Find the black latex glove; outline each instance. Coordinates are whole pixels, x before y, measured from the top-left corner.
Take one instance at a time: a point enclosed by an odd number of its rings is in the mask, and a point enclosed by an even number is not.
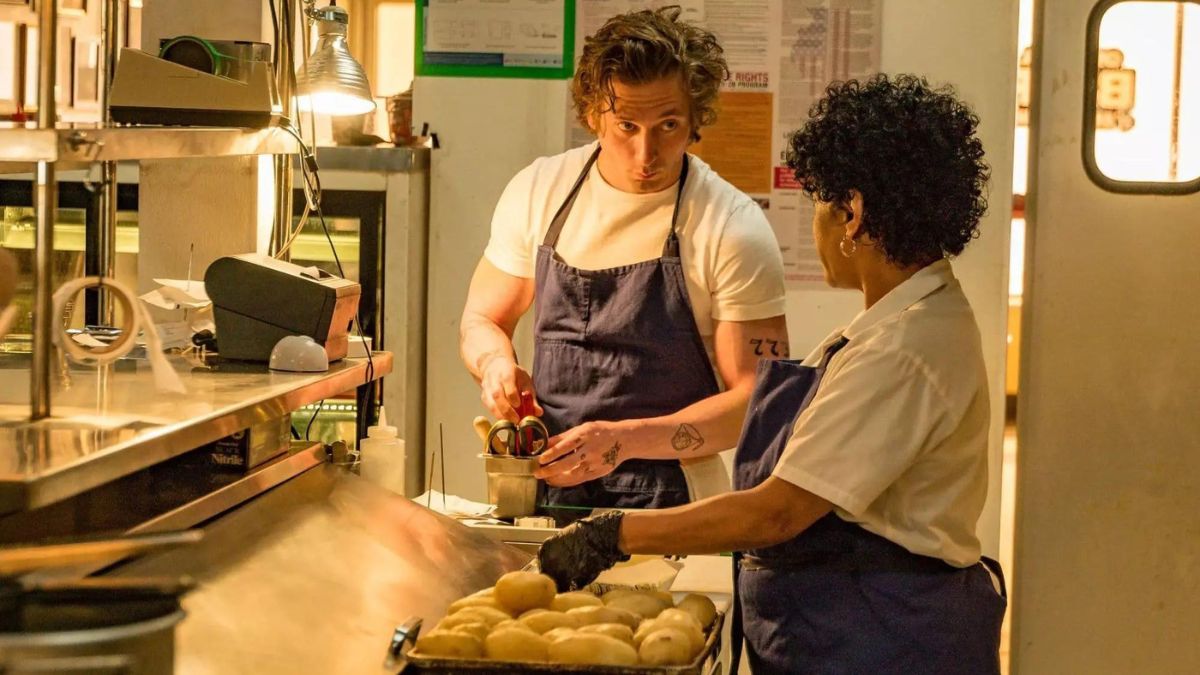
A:
[[[623,513],[614,511],[578,521],[544,543],[538,553],[540,571],[554,579],[560,592],[583,588],[594,580],[598,575],[618,562],[630,559],[618,548],[619,532]]]

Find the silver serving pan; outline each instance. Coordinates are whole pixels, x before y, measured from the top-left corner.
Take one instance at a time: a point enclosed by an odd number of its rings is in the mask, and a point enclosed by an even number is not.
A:
[[[643,666],[627,667],[549,663],[510,662],[485,660],[433,658],[411,652],[420,629],[420,619],[413,619],[396,629],[385,667],[409,675],[435,674],[440,675],[518,675],[522,673],[559,673],[585,675],[717,675],[721,672],[720,653],[720,637],[725,613],[718,612],[713,624],[709,629],[705,646],[691,664],[679,666]]]

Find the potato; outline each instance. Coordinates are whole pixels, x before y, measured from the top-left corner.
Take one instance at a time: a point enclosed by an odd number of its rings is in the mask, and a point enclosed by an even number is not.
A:
[[[702,629],[706,629],[714,622],[716,615],[716,609],[714,603],[706,596],[693,593],[690,593],[678,603],[677,608],[690,614],[696,618]]]
[[[661,598],[651,595],[637,592],[625,591],[616,591],[605,594],[603,599],[605,606],[631,612],[645,619],[654,618],[662,611],[673,606]]]
[[[551,610],[566,612],[575,608],[591,606],[602,606],[603,603],[600,598],[586,591],[578,591],[559,594],[552,600],[550,607]]]
[[[553,642],[559,639],[572,635],[576,632],[575,628],[563,626],[564,627],[554,628],[541,635],[550,642]]]
[[[556,628],[563,627],[575,628],[580,625],[578,619],[566,613],[551,611],[544,611],[539,613],[523,616],[519,621],[540,634]]]
[[[498,623],[492,627],[492,631],[497,630],[511,628],[515,628],[536,634],[536,632],[525,624],[516,619],[509,619]]]
[[[586,607],[579,607],[568,611],[567,615],[573,617],[580,626],[595,624],[610,623],[621,623],[621,616],[615,608],[610,608],[603,606],[588,606]]]
[[[473,622],[454,626],[451,630],[454,632],[459,632],[472,635],[478,639],[483,641],[492,630],[487,624],[480,622]]]
[[[663,623],[693,627],[699,632],[703,633],[703,627],[695,617],[686,611],[676,608],[669,608],[660,613],[658,617],[656,617],[659,622]]]
[[[540,635],[518,628],[506,628],[494,631],[485,638],[484,645],[485,653],[488,658],[507,661],[518,661],[527,662],[531,661],[544,662],[547,658],[547,653],[550,642]]]
[[[640,590],[636,591],[659,599],[666,603],[669,608],[675,606],[674,596],[670,592],[656,589],[648,589],[646,590]]]
[[[628,610],[616,607],[606,606],[607,609],[615,613],[616,622],[628,626],[631,630],[635,630],[642,621],[642,616]]]
[[[480,606],[473,606],[463,608],[445,618],[438,624],[438,628],[449,629],[461,624],[477,622],[484,623],[491,627],[504,620],[513,618],[508,614],[496,608]]]
[[[630,644],[633,644],[633,630],[627,625],[620,623],[600,623],[582,626],[577,630],[581,633],[594,633],[606,635],[619,639]]]
[[[687,621],[673,621],[669,619],[665,621],[661,617],[644,621],[638,628],[634,635],[634,645],[639,648],[646,638],[654,632],[663,628],[674,628],[680,630],[688,637],[690,644],[690,651],[689,656],[693,656],[701,651],[705,643],[705,636],[696,626],[695,619],[685,614]]]
[[[552,642],[548,650],[549,661],[558,663],[624,666],[637,665],[638,655],[632,646],[618,639],[606,635],[576,632],[575,634]]]
[[[484,606],[503,611],[498,602],[494,597],[488,596],[469,596],[455,601],[451,603],[447,611],[448,616],[468,607]]]
[[[466,597],[492,597],[494,594],[494,585],[480,590],[473,593]]]
[[[436,629],[419,637],[416,643],[414,650],[417,654],[429,657],[458,658],[480,658],[483,653],[483,645],[480,640],[470,634]]]
[[[533,572],[523,571],[506,573],[497,581],[494,592],[494,596],[504,608],[515,614],[536,608],[545,608],[549,607],[557,592],[555,582],[550,577]]]
[[[681,665],[689,663],[693,658],[690,639],[681,629],[669,627],[664,627],[656,630],[645,637],[638,649],[640,664],[656,666],[669,665]]]

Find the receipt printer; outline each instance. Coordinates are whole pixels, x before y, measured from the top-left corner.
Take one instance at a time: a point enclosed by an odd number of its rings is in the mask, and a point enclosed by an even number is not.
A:
[[[247,254],[216,259],[205,272],[205,288],[213,304],[218,351],[224,359],[268,362],[273,347],[281,338],[294,335],[309,336],[325,347],[330,363],[347,355],[350,325],[357,312],[361,291],[359,284],[326,273],[314,267],[308,268],[260,255]]]

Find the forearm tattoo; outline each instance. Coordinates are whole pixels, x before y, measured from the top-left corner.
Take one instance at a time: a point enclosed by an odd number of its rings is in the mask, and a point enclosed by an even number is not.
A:
[[[775,340],[756,338],[749,340],[750,344],[754,346],[754,354],[761,357],[768,356],[775,358],[788,358],[790,355],[789,345],[787,343]]]
[[[676,451],[681,452],[690,449],[697,449],[703,445],[705,441],[703,437],[693,425],[685,423],[679,426],[675,432],[671,440],[672,446]]]
[[[603,463],[610,466],[615,466],[619,452],[621,446],[619,442],[615,442],[613,447],[603,453],[602,458]]]

